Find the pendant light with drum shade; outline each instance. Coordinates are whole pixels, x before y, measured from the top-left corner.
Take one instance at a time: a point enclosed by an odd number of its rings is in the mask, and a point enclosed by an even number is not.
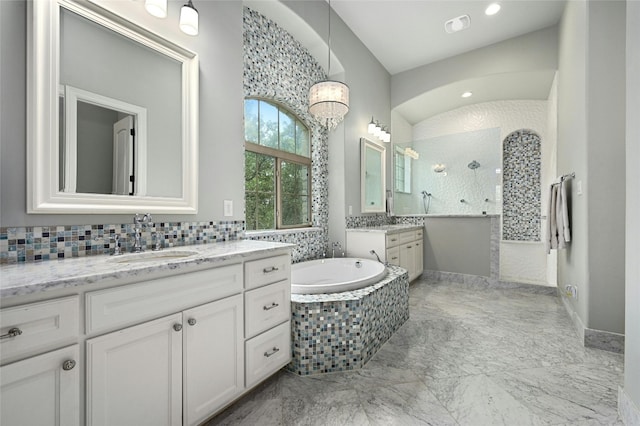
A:
[[[318,120],[326,124],[327,128],[330,130],[336,127],[343,119],[349,109],[349,87],[345,84],[341,82],[327,79],[316,83],[309,89],[309,112]],[[331,6],[329,0],[328,3],[329,19],[328,32],[328,68],[327,75],[330,75],[331,57]]]

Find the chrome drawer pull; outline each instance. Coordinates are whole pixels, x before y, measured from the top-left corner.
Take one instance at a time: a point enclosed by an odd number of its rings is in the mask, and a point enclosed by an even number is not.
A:
[[[263,273],[269,273],[273,272],[278,271],[278,268],[273,266],[266,268],[263,269]]]
[[[263,306],[263,310],[267,311],[277,307],[280,305],[274,302],[270,305],[272,306]]]
[[[22,332],[19,328],[15,327],[13,328],[11,328],[6,334],[2,335],[0,335],[0,339],[4,339],[16,337],[22,334]]]
[[[75,367],[76,363],[74,360],[67,360],[63,362],[62,366],[63,370],[67,371],[71,370]]]
[[[265,352],[264,355],[266,357],[270,357],[274,355],[275,354],[280,351],[280,349],[274,346],[271,352]]]

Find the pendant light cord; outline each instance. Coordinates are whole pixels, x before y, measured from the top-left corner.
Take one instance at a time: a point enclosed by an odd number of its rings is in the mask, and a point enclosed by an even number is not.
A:
[[[331,0],[328,0],[328,67],[327,78],[328,80],[330,76],[331,62],[331,10]]]

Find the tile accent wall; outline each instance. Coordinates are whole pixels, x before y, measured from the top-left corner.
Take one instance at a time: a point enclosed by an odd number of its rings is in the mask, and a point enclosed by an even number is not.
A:
[[[295,230],[288,232],[261,233],[257,236],[247,235],[247,239],[256,239],[300,244],[293,252],[293,261],[300,261],[319,257],[328,245],[328,130],[312,117],[308,111],[308,90],[315,82],[326,79],[322,68],[311,54],[292,36],[274,22],[255,11],[245,7],[244,13],[244,97],[256,97],[272,100],[283,104],[309,126],[311,131],[312,185],[312,226],[317,229],[311,232],[307,230]]]
[[[348,216],[345,218],[346,224],[346,228],[349,229],[368,227],[381,226],[395,224],[395,218],[392,216],[388,216],[385,214],[377,214],[373,215]]]
[[[119,235],[121,239],[121,249],[129,253],[133,244],[133,224],[100,224],[92,225],[18,227],[0,227],[0,264],[7,264],[44,261],[48,260],[97,255],[109,255],[115,247],[114,236]],[[244,221],[223,221],[221,222],[177,222],[155,223],[153,227],[146,227],[142,234],[142,240],[147,249],[151,249],[153,233],[160,234],[165,248],[242,239],[245,226]]]
[[[409,319],[409,285],[407,271],[395,266],[388,266],[388,276],[376,284],[357,290],[332,294],[304,295],[292,294],[292,328],[293,358],[287,369],[300,375],[309,375],[358,369],[364,366],[401,325]]]
[[[541,219],[541,139],[536,133],[530,130],[521,129],[511,133],[503,140],[503,240],[528,241],[540,241]]]

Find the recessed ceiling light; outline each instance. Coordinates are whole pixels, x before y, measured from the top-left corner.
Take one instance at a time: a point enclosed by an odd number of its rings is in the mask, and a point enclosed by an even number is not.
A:
[[[471,97],[473,93],[471,91],[468,91],[464,92],[461,96],[462,98],[466,98]]]
[[[487,8],[486,7],[485,14],[489,16],[494,15],[499,12],[501,8],[500,4],[496,3],[492,3]]]

